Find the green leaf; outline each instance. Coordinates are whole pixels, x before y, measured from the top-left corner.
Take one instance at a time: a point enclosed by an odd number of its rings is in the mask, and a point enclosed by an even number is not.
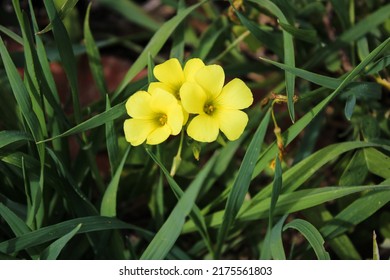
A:
[[[283,29],[289,33],[295,38],[306,42],[313,43],[313,44],[318,43],[319,39],[317,35],[317,33],[315,29],[300,29],[293,26],[292,25],[281,22],[279,22],[279,24]]]
[[[103,68],[101,63],[101,59],[98,48],[96,44],[90,29],[89,20],[91,7],[92,3],[91,2],[88,6],[84,22],[84,32],[85,44],[88,57],[89,64],[91,71],[92,75],[102,97],[108,92],[103,72]]]
[[[310,208],[314,206],[352,194],[364,191],[374,190],[377,191],[390,190],[390,185],[371,185],[369,186],[359,186],[337,187],[325,187],[301,190],[296,191],[292,193],[281,194],[278,200],[278,203],[275,209],[275,215],[283,215]],[[270,196],[249,208],[243,206],[243,210],[239,212],[236,222],[239,222],[255,220],[267,218],[269,214]],[[220,226],[222,224],[224,213],[226,211],[220,211],[206,217],[206,222],[209,226],[214,227]],[[183,232],[189,232],[195,230],[191,222],[190,222],[185,225]]]
[[[2,32],[9,37],[19,44],[23,46],[24,42],[23,43],[23,38],[21,37],[17,34],[8,28],[2,25],[0,25],[0,31]]]
[[[283,225],[288,215],[284,215],[275,225],[272,229],[270,235],[270,240],[269,244],[271,252],[271,255],[274,260],[286,260],[286,257],[283,245],[282,237],[282,233]]]
[[[367,101],[372,100],[378,100],[380,99],[382,94],[382,90],[381,86],[377,83],[373,82],[351,82],[348,86],[347,85],[341,94],[340,93],[340,98],[345,98],[347,99],[352,96],[355,96],[357,100],[363,100]]]
[[[276,54],[281,57],[283,57],[283,52],[282,39],[279,35],[269,31],[263,29],[258,25],[241,14],[238,10],[234,9],[234,10],[242,24],[247,28],[256,39]],[[233,4],[232,7],[234,8]]]
[[[378,147],[378,144],[357,141],[355,142],[347,142],[334,144],[324,148],[320,150],[309,156],[292,167],[285,172],[283,176],[283,191],[284,193],[293,191],[300,187],[301,185],[318,171],[323,166],[327,163],[335,159],[342,154],[352,150],[361,148],[370,147]],[[265,198],[271,195],[272,189],[272,184],[269,184],[253,197],[251,205],[253,205],[259,202]]]
[[[129,0],[114,0],[116,1],[108,0],[97,0],[97,2],[106,7],[115,11],[124,17],[131,22],[132,22],[151,31],[156,31],[160,27],[160,23],[156,22],[152,17],[145,13],[144,9],[141,8],[136,4]]]
[[[184,22],[179,25],[174,33],[173,32],[172,46],[170,54],[170,58],[177,58],[181,64],[182,63],[183,63],[184,58],[185,46],[186,42],[185,41],[185,27]],[[177,13],[178,12],[179,13],[186,9],[186,5],[184,0],[179,0]]]
[[[375,174],[385,179],[389,179],[390,177],[390,163],[389,156],[384,154],[376,149],[372,148],[366,148],[368,149],[364,149],[364,154],[365,156],[368,169],[371,173]]]
[[[0,53],[13,93],[18,104],[30,130],[33,136],[35,141],[39,141],[43,139],[43,135],[38,119],[34,113],[34,111],[32,108],[32,103],[27,90],[6,48],[3,41],[0,36]]]
[[[58,12],[58,15],[61,20],[65,18],[73,9],[79,0],[67,0],[63,5]],[[52,30],[52,22],[50,22],[45,28],[37,33],[39,35],[43,34]]]
[[[77,234],[83,224],[80,223],[72,230],[71,231],[60,238],[47,247],[41,254],[40,259],[43,260],[56,260],[62,250],[69,241]]]
[[[340,35],[336,40],[336,41],[325,47],[320,48],[312,54],[310,59],[305,64],[303,68],[309,68],[314,66],[323,61],[334,53],[339,51],[341,47],[350,45],[350,43],[355,41],[374,30],[382,23],[388,19],[390,12],[390,4],[388,4],[371,13]]]
[[[304,220],[300,219],[295,219],[284,226],[283,229],[284,231],[291,228],[291,229],[295,229],[302,233],[308,241],[312,247],[316,254],[318,259],[321,260],[330,260],[330,258],[329,253],[325,250],[324,245],[325,242],[318,230],[310,223]]]
[[[283,134],[286,146],[294,139],[298,136],[301,131],[316,117],[319,112],[323,110],[330,101],[336,96],[355,78],[363,71],[367,65],[374,61],[387,50],[390,45],[390,38],[382,43],[374,50],[356,67],[345,77],[335,91],[324,99],[318,104],[311,109],[308,113],[303,116],[295,123],[286,130]],[[254,173],[252,178],[255,178],[261,171],[265,169],[269,161],[273,159],[274,155],[278,152],[278,148],[276,142],[273,142],[266,150],[260,157],[260,158],[256,165]]]
[[[348,186],[349,185],[356,185],[363,184],[368,172],[363,150],[357,150],[353,155],[344,171],[341,176],[339,182],[340,185]]]
[[[295,114],[293,98],[295,93],[295,74],[285,71],[285,79],[286,93],[288,101],[287,103],[290,117],[293,123],[295,120]],[[292,35],[287,32],[283,30],[283,35],[284,57],[284,63],[294,68],[295,64],[295,51],[293,39]],[[261,6],[268,10],[277,17],[280,23],[289,24],[287,19],[282,10],[280,10],[278,6],[272,2],[268,0],[250,0],[250,2],[256,3]]]
[[[317,74],[303,69],[292,67],[288,65],[270,60],[265,58],[260,57],[260,59],[266,62],[276,66],[282,69],[290,72],[297,76],[302,78],[306,80],[324,87],[332,89],[335,89],[341,84],[342,80]]]
[[[130,144],[124,153],[123,157],[116,170],[115,174],[112,179],[106,190],[102,199],[100,213],[102,216],[115,217],[116,215],[116,207],[117,203],[116,202],[118,189],[120,178],[123,168],[128,156],[130,149]]]
[[[4,131],[0,131],[0,149],[17,142],[26,142],[33,141],[33,138],[28,134],[24,132],[20,131],[10,131],[2,130]]]
[[[31,230],[21,218],[20,218],[7,207],[2,203],[0,201],[0,215],[9,226],[15,235],[15,236],[19,236],[29,232],[31,232]]]
[[[380,59],[373,64],[366,72],[367,75],[378,73],[379,71],[383,70],[389,66],[390,64],[390,55],[389,55]]]
[[[180,235],[185,221],[186,216],[190,213],[194,206],[196,198],[202,186],[202,182],[210,170],[213,164],[209,164],[207,169],[203,169],[196,179],[190,185],[184,193],[180,197],[176,205],[169,216],[166,221],[150,243],[140,258],[144,260],[159,259],[164,259],[171,249]],[[168,170],[164,174],[169,175]]]
[[[113,120],[111,121],[107,121],[105,124],[105,131],[106,139],[107,151],[109,159],[110,164],[111,176],[114,176],[115,171],[116,171],[119,164],[120,159],[119,152],[120,154],[119,148],[118,139]],[[106,96],[106,111],[110,110],[111,106],[110,101],[108,96]]]
[[[0,252],[8,254],[18,252],[47,242],[61,237],[65,235],[75,228],[77,225],[82,224],[77,234],[86,233],[97,231],[115,229],[127,229],[134,230],[146,236],[152,236],[152,234],[138,227],[123,222],[117,219],[113,218],[98,216],[90,216],[88,217],[78,218],[62,222],[52,225],[24,234],[20,236],[0,243]]]
[[[211,244],[210,239],[204,219],[198,207],[194,204],[193,208],[190,214],[191,221],[193,221],[211,253],[214,254]],[[189,187],[198,189],[198,194],[203,185],[204,182],[210,173],[215,164],[219,161],[219,157],[216,153],[201,170],[196,177],[191,183]],[[185,193],[175,181],[172,177],[169,172],[157,157],[148,149],[146,150],[155,163],[160,167],[166,178],[172,190],[179,201],[182,200]],[[179,233],[175,231],[180,229],[168,229],[168,225],[174,223],[171,220],[168,224],[168,219],[163,226],[160,231],[164,228],[165,234],[169,234],[172,230],[171,234],[177,238]],[[160,253],[158,248],[150,248],[151,254],[165,254],[164,251]],[[174,219],[175,215],[179,215],[179,212],[174,214],[172,210],[171,216],[170,214],[171,219]],[[153,250],[156,250],[156,253],[152,253]],[[163,238],[163,233],[161,233],[161,238]],[[169,248],[169,243],[165,245]],[[181,225],[180,232],[182,225],[180,221],[179,225]],[[169,240],[166,242],[173,242]],[[165,253],[166,251],[168,248],[165,248]],[[175,208],[178,207],[178,203]]]
[[[136,75],[146,66],[148,62],[148,58],[149,54],[155,56],[160,50],[165,43],[169,38],[172,33],[183,20],[192,12],[207,1],[206,0],[199,3],[189,7],[172,18],[168,21],[163,24],[153,36],[142,52],[129,70],[115,91],[112,97],[112,101],[116,100],[119,95]],[[112,3],[112,1],[109,2]]]
[[[387,204],[390,200],[390,190],[383,190],[381,191],[371,191],[363,195],[354,201],[339,213],[331,220],[326,223],[320,230],[325,239],[332,239],[337,236],[347,231],[358,224],[374,214],[381,208]]]
[[[80,123],[82,118],[79,98],[77,78],[77,70],[76,61],[71,42],[68,34],[64,25],[61,20],[60,15],[58,14],[53,2],[54,1],[48,0],[44,0],[44,2],[50,21],[52,25],[52,30],[57,47],[61,58],[61,62],[70,85],[73,105],[74,115],[76,123]]]
[[[228,27],[223,19],[225,18],[219,18],[221,19],[215,21],[211,24],[208,27],[204,32],[201,37],[199,41],[199,46],[192,55],[192,57],[199,58],[203,60],[205,60],[207,56],[215,45],[216,42],[221,35],[222,34],[226,31]]]
[[[126,111],[125,107],[124,105],[126,101],[125,101],[121,103],[97,115],[96,115],[89,119],[81,123],[61,134],[45,140],[40,142],[45,142],[50,141],[63,137],[69,136],[74,134],[81,133],[99,126],[116,119],[124,115]]]
[[[244,200],[246,194],[247,194],[251,180],[251,177],[255,166],[256,160],[260,152],[261,148],[268,125],[270,117],[270,109],[261,122],[256,131],[249,145],[239,169],[237,177],[236,177],[226,203],[224,214],[223,221],[218,233],[216,256],[218,258],[221,252],[222,248],[231,226],[235,220]]]
[[[356,103],[356,96],[354,95],[352,95],[347,98],[344,111],[345,116],[350,122]]]

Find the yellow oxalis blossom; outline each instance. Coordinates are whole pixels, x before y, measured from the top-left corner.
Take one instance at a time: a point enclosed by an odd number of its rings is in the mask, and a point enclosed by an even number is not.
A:
[[[201,142],[212,142],[216,140],[220,130],[224,133],[227,138],[232,141],[238,139],[243,132],[248,122],[248,117],[246,113],[240,110],[250,106],[253,102],[253,98],[252,93],[243,81],[238,78],[234,79],[224,86],[225,75],[221,66],[215,65],[203,66],[194,75],[194,80],[186,82],[180,87],[180,95],[183,108],[189,113],[196,115],[190,122],[187,128],[187,134],[194,139]]]
[[[177,135],[181,131],[183,124],[183,114],[182,109],[177,100],[173,95],[163,89],[156,88],[152,94],[145,91],[138,91],[130,97],[126,103],[126,109],[131,119],[127,119],[124,123],[125,139],[134,146],[137,146],[146,141],[147,144],[155,145],[163,142],[171,135]]]
[[[168,60],[161,64],[155,66],[153,70],[153,74],[159,82],[152,82],[149,86],[148,90],[152,95],[156,88],[160,88],[165,90],[173,95],[180,103],[180,90],[183,84],[188,81],[192,82],[194,81],[194,77],[198,70],[204,67],[205,65],[201,59],[195,58],[188,60],[185,65],[183,69],[180,63],[177,58],[173,58]],[[187,122],[188,118],[188,113],[183,109],[183,125]]]

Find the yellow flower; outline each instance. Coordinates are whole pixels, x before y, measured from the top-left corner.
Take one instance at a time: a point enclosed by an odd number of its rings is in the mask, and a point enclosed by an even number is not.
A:
[[[153,70],[153,74],[159,82],[152,82],[149,86],[148,90],[152,95],[156,88],[160,88],[165,90],[170,93],[180,102],[180,89],[183,84],[188,81],[194,82],[194,77],[198,70],[205,66],[202,60],[197,58],[194,58],[187,61],[183,69],[180,63],[177,58],[173,58],[168,60],[161,64],[155,66]],[[188,113],[183,109],[183,125],[187,122],[188,118]]]
[[[146,141],[147,144],[156,145],[166,140],[171,135],[177,135],[181,131],[183,124],[183,118],[182,107],[179,105],[177,100],[168,92],[162,89],[155,89],[152,95],[151,93],[144,91],[138,91],[130,97],[126,103],[126,109],[131,119],[127,119],[124,123],[124,130],[126,140],[136,147]]]
[[[200,142],[212,142],[216,140],[220,129],[228,139],[232,141],[238,139],[243,132],[248,122],[248,115],[241,110],[250,106],[253,102],[253,97],[250,90],[243,81],[238,78],[234,79],[224,86],[225,75],[221,66],[215,65],[211,65],[200,68],[194,76],[194,81],[184,83],[180,89],[180,95],[183,108],[188,112],[196,115],[190,122],[187,128],[187,134],[194,139]]]

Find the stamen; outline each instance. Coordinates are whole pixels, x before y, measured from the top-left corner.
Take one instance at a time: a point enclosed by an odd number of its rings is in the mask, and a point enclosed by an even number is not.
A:
[[[161,125],[162,126],[166,124],[167,122],[167,115],[163,114],[165,115],[161,115],[158,119],[158,120]]]
[[[209,115],[211,115],[215,109],[215,107],[211,104],[206,104],[204,107],[204,112]]]

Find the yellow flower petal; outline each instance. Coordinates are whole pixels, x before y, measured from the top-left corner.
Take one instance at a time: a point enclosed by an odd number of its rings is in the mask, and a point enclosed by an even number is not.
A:
[[[187,82],[185,83],[184,83],[180,90],[181,103],[184,109],[189,113],[197,114],[201,114],[204,113],[204,106],[207,100],[207,96],[203,89],[197,84],[195,83]]]
[[[184,74],[182,68],[182,67],[179,62],[176,58],[173,58],[168,60],[161,64],[155,66],[153,70],[154,76],[161,82],[166,84],[170,87],[175,91],[179,90],[184,81]]]
[[[187,61],[184,68],[184,74],[185,80],[191,82],[195,82],[195,75],[198,71],[200,69],[204,67],[205,65],[201,59],[197,58],[194,58]]]
[[[215,102],[218,107],[222,107],[226,109],[243,109],[249,107],[253,102],[253,96],[251,91],[243,81],[237,78],[235,78],[223,87],[221,94],[218,97]]]
[[[151,110],[152,110],[157,113],[167,113],[170,108],[171,107],[177,105],[175,106],[179,105],[177,100],[173,95],[166,91],[160,88],[156,88],[152,96],[150,104]]]
[[[209,99],[214,99],[220,94],[224,84],[225,76],[224,72],[221,66],[217,65],[210,65],[202,68],[198,70],[195,76],[195,79],[197,83],[201,86],[208,95]]]
[[[216,140],[219,133],[219,130],[218,121],[214,118],[206,114],[202,114],[193,118],[189,125],[188,124],[187,133],[188,135],[195,140],[201,142],[212,142]]]
[[[171,107],[172,108],[168,111],[167,118],[167,125],[170,127],[172,136],[173,135],[178,135],[181,130],[183,126],[184,122],[183,110],[181,106],[179,105]],[[188,112],[187,114],[187,120],[188,118]]]
[[[248,122],[248,117],[246,113],[242,111],[238,110],[221,109],[216,111],[212,116],[218,121],[220,129],[231,142],[239,138],[243,132]]]
[[[184,126],[187,122],[189,118],[189,114],[184,108],[181,103],[180,101],[180,105],[182,110],[183,117],[183,121],[182,125]]]
[[[151,145],[155,145],[159,144],[163,142],[170,136],[171,132],[171,130],[168,125],[164,125],[157,128],[148,135],[146,143]]]
[[[157,128],[156,124],[154,120],[129,119],[127,119],[124,123],[124,130],[126,141],[130,142],[132,146],[137,146],[141,144],[145,141],[149,134]]]
[[[167,84],[160,82],[153,82],[149,84],[148,88],[148,92],[152,95],[153,95],[156,89],[162,89],[172,94],[173,95],[175,95],[175,90],[167,85]]]
[[[151,97],[151,96],[148,92],[144,91],[139,91],[130,96],[130,97],[127,101],[125,106],[126,106],[127,113],[132,117],[134,118],[141,119],[149,119],[153,117],[150,117],[154,114],[150,107]]]

